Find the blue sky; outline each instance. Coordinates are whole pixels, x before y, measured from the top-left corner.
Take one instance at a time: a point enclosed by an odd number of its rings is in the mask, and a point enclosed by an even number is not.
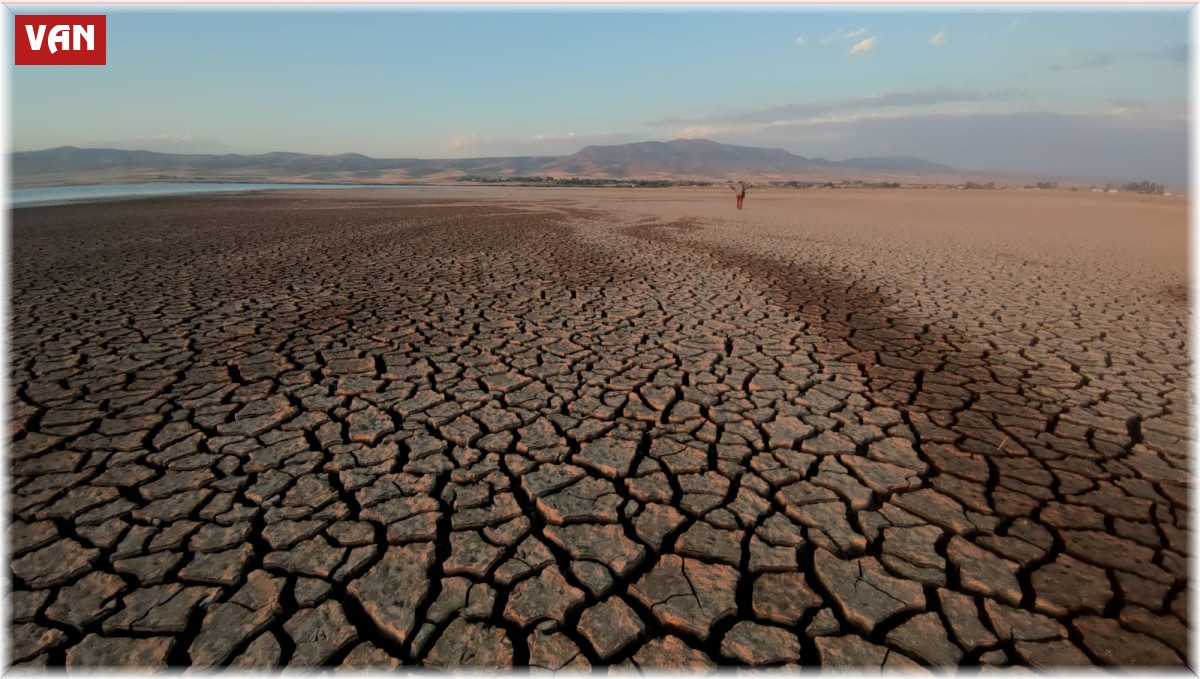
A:
[[[358,152],[377,157],[452,157],[572,153],[587,144],[703,137],[723,142],[781,147],[806,156],[915,155],[969,169],[1073,173],[1098,165],[1138,177],[1180,180],[1186,164],[1188,23],[1183,6],[1146,11],[948,10],[832,11],[804,7],[759,9],[453,10],[380,9],[341,12],[157,11],[88,7],[83,12],[108,14],[107,67],[11,67],[13,148],[27,150],[68,144],[185,152],[255,153],[280,150],[319,153]],[[47,13],[44,8],[14,5],[16,13]]]

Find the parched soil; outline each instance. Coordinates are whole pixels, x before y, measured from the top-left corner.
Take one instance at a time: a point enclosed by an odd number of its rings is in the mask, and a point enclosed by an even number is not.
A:
[[[1179,199],[1058,193],[751,191],[741,212],[727,191],[410,189],[173,198],[13,211],[9,331],[11,662],[34,666],[485,666],[693,668],[721,665],[1182,665],[1188,658],[1189,329],[1186,204]]]

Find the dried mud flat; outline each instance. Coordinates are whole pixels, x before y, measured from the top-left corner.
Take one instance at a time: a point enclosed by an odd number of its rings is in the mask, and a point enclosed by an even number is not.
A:
[[[9,427],[10,660],[24,666],[484,666],[702,668],[717,665],[1182,665],[1188,654],[1188,340],[1186,206],[1181,200],[1048,193],[752,191],[741,213],[727,191],[425,190],[145,200],[16,210],[12,222]]]

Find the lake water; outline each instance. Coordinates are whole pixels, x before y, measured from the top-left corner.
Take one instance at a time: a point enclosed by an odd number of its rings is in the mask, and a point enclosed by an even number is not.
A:
[[[270,190],[291,189],[398,188],[394,185],[388,186],[365,184],[283,184],[261,183],[169,183],[156,183],[87,185],[19,188],[10,189],[10,207],[27,207],[68,203],[91,202],[125,198]]]

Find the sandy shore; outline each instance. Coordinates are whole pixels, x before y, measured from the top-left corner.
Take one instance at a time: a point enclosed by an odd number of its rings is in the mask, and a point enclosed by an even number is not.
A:
[[[729,190],[590,190],[463,187],[194,197],[24,209],[13,212],[10,344],[12,660],[37,665],[485,665],[695,667],[717,664],[987,665],[1182,664],[1188,644],[1188,331],[1187,204],[1182,198],[1052,192],[878,191],[750,191],[740,212]]]

